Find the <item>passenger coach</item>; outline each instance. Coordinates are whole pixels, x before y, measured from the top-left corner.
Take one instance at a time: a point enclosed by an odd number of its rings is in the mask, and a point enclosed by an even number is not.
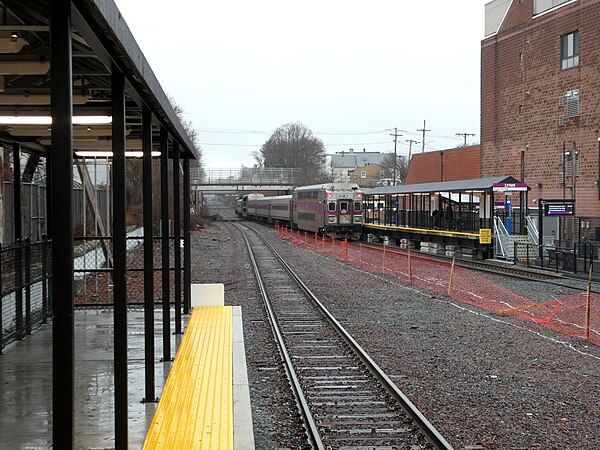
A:
[[[294,229],[313,232],[336,238],[359,239],[362,233],[363,213],[363,194],[357,184],[351,183],[328,183],[316,185],[299,187],[295,189],[292,195],[265,197],[260,194],[248,194],[237,200],[236,211],[238,215],[252,219],[285,226],[289,226]]]
[[[359,239],[362,232],[363,194],[357,184],[351,183],[329,183],[325,184],[300,187],[295,189],[292,196],[293,218],[294,227],[298,229],[320,233],[337,238]]]

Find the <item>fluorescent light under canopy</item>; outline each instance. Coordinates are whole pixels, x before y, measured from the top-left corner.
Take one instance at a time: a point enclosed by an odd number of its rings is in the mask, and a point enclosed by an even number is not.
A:
[[[51,125],[52,121],[51,116],[0,116],[0,125]],[[72,123],[75,125],[93,125],[112,124],[112,116],[72,116]]]

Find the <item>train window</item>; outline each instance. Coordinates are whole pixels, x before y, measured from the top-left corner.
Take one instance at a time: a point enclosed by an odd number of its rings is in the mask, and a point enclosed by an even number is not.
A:
[[[361,209],[361,203],[357,201],[355,202],[354,203],[354,211],[360,211]]]
[[[336,206],[335,202],[329,202],[328,205],[328,210],[334,212],[332,211],[336,211]]]
[[[349,208],[349,206],[348,202],[342,201],[344,202],[340,202],[340,212],[343,213],[347,213]]]

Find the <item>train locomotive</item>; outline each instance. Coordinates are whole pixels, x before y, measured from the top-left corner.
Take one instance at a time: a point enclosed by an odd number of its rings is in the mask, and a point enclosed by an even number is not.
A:
[[[362,233],[363,215],[363,194],[356,183],[326,183],[324,184],[298,187],[294,190],[292,195],[272,196],[266,197],[261,194],[247,194],[237,200],[236,207],[236,214],[250,219],[288,226],[294,229],[313,232],[336,238],[359,239]]]

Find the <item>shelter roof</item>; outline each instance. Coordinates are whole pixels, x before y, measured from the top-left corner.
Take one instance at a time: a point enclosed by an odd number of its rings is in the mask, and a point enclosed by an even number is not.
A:
[[[147,105],[153,113],[153,132],[158,142],[160,126],[164,126],[190,157],[198,157],[200,153],[188,136],[168,98],[154,74],[113,0],[72,0],[72,43],[73,115],[110,115],[112,102],[111,87],[111,74],[115,66],[127,77],[125,87],[127,139],[139,139],[141,135],[141,111],[143,105]],[[50,61],[50,10],[51,0],[2,0],[4,20],[0,29],[0,37],[11,37],[23,45],[9,51],[0,49],[0,70],[4,66],[3,92],[0,98],[0,114],[11,115],[45,114],[50,115],[51,73],[56,70],[62,73],[65,69]],[[0,126],[0,137],[16,141],[34,151],[49,152],[51,148],[48,127]],[[79,128],[74,126],[74,150],[82,149],[83,143],[82,133],[89,128],[88,145],[91,136],[100,141],[109,142],[111,131],[110,125]]]
[[[520,183],[515,178],[508,176],[501,176],[497,177],[490,177],[475,179],[451,181],[445,182],[425,183],[406,185],[378,187],[371,189],[365,192],[366,195],[379,195],[402,194],[455,192],[474,191],[487,191],[492,189],[494,184],[499,183]]]

